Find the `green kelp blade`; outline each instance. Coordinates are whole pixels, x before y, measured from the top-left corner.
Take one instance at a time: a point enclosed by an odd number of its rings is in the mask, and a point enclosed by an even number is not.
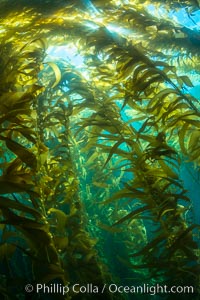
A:
[[[188,143],[188,151],[192,153],[197,150],[200,155],[200,130],[199,128],[197,129],[193,129],[190,136]]]
[[[174,241],[174,243],[170,246],[169,251],[167,255],[167,257],[171,257],[175,251],[179,249],[179,247],[182,248],[182,245],[181,244],[190,232],[196,228],[200,229],[200,225],[196,224],[193,224],[187,228],[182,230],[182,232],[178,235]],[[195,245],[192,245],[192,249],[194,246]],[[197,248],[197,245],[195,242],[196,246]]]
[[[16,248],[17,247],[9,243],[2,243],[4,244],[0,244],[0,260],[2,260],[6,258],[10,258],[14,253]]]
[[[49,230],[49,225],[43,218],[42,222],[39,222],[30,218],[22,216],[16,214],[8,208],[5,207],[2,211],[3,216],[6,220],[0,221],[0,224],[7,224],[12,225],[21,231],[22,233],[28,240],[37,249],[44,245],[49,246],[52,242],[52,237]]]
[[[24,136],[26,139],[34,144],[36,143],[35,133],[33,129],[28,127],[23,127],[25,128],[12,128],[11,131],[15,131],[20,132],[20,134]]]
[[[128,267],[130,267],[132,269],[142,269],[157,268],[158,264],[157,261],[155,262],[140,264],[134,264],[131,262],[123,258],[118,255],[117,254],[117,259],[121,262]],[[168,267],[169,264],[163,261],[159,261],[159,266],[162,267]]]
[[[69,216],[66,213],[59,209],[51,208],[48,211],[48,215],[53,214],[54,214],[54,218],[56,218],[57,222],[56,221],[56,226],[59,232],[60,232],[65,229]]]
[[[147,254],[150,250],[156,246],[164,240],[165,240],[166,237],[165,234],[160,234],[160,235],[150,242],[142,249],[140,251],[133,254],[128,255],[131,257],[134,257]]]
[[[46,284],[53,281],[58,279],[59,277],[63,282],[65,281],[64,272],[64,271],[57,262],[53,263],[46,263],[42,261],[41,262],[35,262],[37,263],[33,265],[34,270],[34,274],[40,283]],[[60,300],[63,299],[63,297],[58,295],[58,296],[54,297],[54,299]],[[44,272],[41,272],[41,268],[42,268]],[[64,298],[66,299],[70,300],[69,299],[69,298]],[[37,264],[39,263],[39,265]]]
[[[20,159],[21,158],[16,158],[8,163],[6,163],[2,164],[3,175],[1,176],[0,177],[0,194],[6,194],[18,192],[25,192],[35,194],[36,197],[39,196],[39,190],[34,181],[33,172],[28,167],[23,165]]]
[[[179,178],[177,173],[175,173],[175,171],[167,165],[164,161],[165,160],[161,160],[160,158],[159,163],[162,169],[166,175],[166,177],[172,178],[178,180],[178,178]]]
[[[58,236],[54,236],[53,238],[56,248],[60,250],[64,250],[68,247],[69,241],[69,240],[68,236],[61,236],[63,237]]]
[[[140,214],[145,211],[149,209],[150,207],[151,206],[147,205],[143,207],[141,207],[131,212],[116,222],[111,226],[114,226],[120,224],[128,220],[132,219],[139,214]]]
[[[194,87],[194,86],[189,77],[184,75],[178,77],[181,78],[181,79],[185,85],[187,85],[189,87]]]
[[[110,152],[106,161],[104,164],[103,168],[107,165],[110,160],[111,160],[112,156],[118,152],[118,148],[121,144],[126,143],[126,141],[123,137],[123,139],[121,139],[112,146]]]
[[[31,109],[26,109],[23,108],[19,109],[12,109],[12,110],[5,113],[0,119],[0,123],[4,123],[3,122],[8,120],[12,121],[16,121],[16,117],[22,115],[29,115],[27,116],[31,115],[31,114],[33,110]]]
[[[107,204],[112,202],[116,200],[120,200],[124,198],[134,199],[136,198],[143,199],[147,197],[147,194],[144,192],[136,189],[129,191],[127,189],[123,189],[117,192],[112,196],[108,199],[101,203],[103,204]]]
[[[5,140],[6,144],[6,145],[8,148],[10,150],[20,158],[25,164],[31,168],[36,169],[37,165],[37,160],[34,154],[29,150],[23,146],[16,142],[6,137],[0,136],[0,140]]]
[[[2,176],[1,178],[0,176],[0,194],[6,194],[17,193],[21,193],[26,192],[36,196],[38,195],[37,192],[38,191],[34,191],[35,187],[34,188],[33,184],[27,184],[27,183],[22,181],[21,183],[12,181],[7,179]],[[13,175],[13,179],[14,177],[16,175]]]
[[[51,88],[53,88],[60,82],[61,78],[61,72],[58,66],[53,62],[48,62],[44,63],[47,64],[53,69],[56,81],[55,79],[55,81],[52,85]]]
[[[97,225],[102,229],[111,233],[116,233],[123,232],[123,229],[121,228],[113,227],[109,225],[103,224],[103,223],[99,221]]]
[[[4,197],[0,196],[0,207],[3,211],[6,207],[6,209],[13,209],[30,214],[36,218],[37,219],[41,219],[42,217],[42,216],[39,211],[26,205],[19,202],[17,202],[6,197]]]

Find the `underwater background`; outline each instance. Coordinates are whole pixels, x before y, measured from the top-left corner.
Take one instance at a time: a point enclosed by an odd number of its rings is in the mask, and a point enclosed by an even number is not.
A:
[[[200,3],[196,0],[188,1],[104,0],[48,0],[0,0],[0,295],[2,300],[33,299],[106,299],[155,299],[199,299],[200,271],[200,200],[200,104],[200,60],[199,56],[200,36]]]

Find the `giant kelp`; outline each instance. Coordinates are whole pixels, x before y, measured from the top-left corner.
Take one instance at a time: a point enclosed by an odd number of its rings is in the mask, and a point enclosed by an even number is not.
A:
[[[40,142],[38,132],[36,107],[37,97],[40,94],[42,87],[36,83],[36,77],[38,73],[38,67],[42,61],[42,53],[44,49],[41,47],[40,42],[35,40],[30,45],[17,49],[10,54],[7,59],[5,55],[1,58],[6,60],[3,66],[4,76],[2,80],[2,89],[6,88],[6,83],[9,83],[6,91],[2,90],[1,99],[2,113],[1,122],[1,134],[2,148],[7,149],[4,153],[4,157],[2,161],[1,187],[1,194],[7,195],[1,197],[1,218],[3,242],[7,244],[7,239],[11,238],[10,247],[21,250],[32,262],[32,270],[35,274],[43,263],[44,272],[40,272],[39,280],[46,281],[43,277],[48,276],[48,280],[57,277],[65,281],[63,269],[62,269],[47,219],[46,210],[44,206],[45,197],[41,171],[41,153],[44,153],[46,149]],[[14,282],[10,285],[9,280],[15,277],[10,269],[5,284],[9,293],[14,289]],[[2,260],[4,260],[7,254],[3,253]],[[23,71],[21,71],[21,61],[23,61]],[[12,234],[14,238],[17,234],[18,239],[12,239]],[[22,272],[19,276],[23,282]],[[12,71],[12,77],[9,76]]]
[[[16,61],[29,53],[29,60],[23,68],[23,75],[25,72],[25,78],[22,82],[15,80],[14,75],[11,83],[23,92],[12,92],[11,87],[7,93],[2,93],[2,149],[8,149],[4,153],[4,162],[2,159],[1,193],[8,196],[1,196],[2,226],[2,260],[8,255],[12,256],[15,249],[20,250],[27,259],[31,259],[30,271],[27,275],[32,281],[48,283],[55,279],[66,285],[69,279],[81,282],[94,282],[100,286],[103,282],[103,268],[96,260],[96,251],[92,249],[93,243],[84,229],[81,205],[77,192],[77,180],[74,172],[69,149],[69,136],[68,119],[71,112],[65,104],[65,99],[58,98],[55,104],[51,104],[52,95],[47,85],[45,92],[40,84],[36,84],[34,79],[38,72],[37,64],[41,64],[41,61],[35,61],[35,55],[41,50],[41,59],[46,40],[36,40],[25,46],[15,58]],[[5,285],[10,294],[15,288],[15,279],[10,286],[9,280],[14,277],[14,273],[9,272]],[[21,285],[25,285],[26,280],[20,272]],[[18,236],[18,240],[7,242],[7,239]],[[9,97],[11,101],[3,102],[5,95]],[[16,77],[20,76],[21,71],[15,70]],[[7,249],[6,244],[11,250],[6,254]],[[75,272],[67,273],[75,267]],[[86,270],[85,263],[88,267],[89,262],[91,266]],[[95,281],[93,277],[94,270],[96,275]],[[49,63],[56,71],[55,65]],[[54,148],[49,147],[54,142]],[[13,226],[12,230],[7,226]],[[29,68],[34,71],[29,72]],[[6,291],[1,293],[6,295]],[[26,73],[28,78],[26,81]]]
[[[199,284],[199,272],[197,235],[199,228],[188,215],[191,211],[191,201],[180,177],[180,167],[183,161],[189,160],[199,167],[199,103],[187,90],[193,86],[193,78],[184,73],[185,64],[190,57],[189,71],[198,60],[198,35],[166,19],[161,20],[143,8],[148,2],[129,1],[126,5],[121,1],[93,1],[94,7],[90,1],[58,1],[50,6],[48,1],[29,3],[15,3],[9,10],[4,0],[1,5],[1,41],[0,110],[1,172],[0,176],[1,246],[2,287],[1,294],[7,297],[16,291],[16,298],[23,297],[22,290],[16,288],[16,283],[24,286],[27,282],[60,283],[92,283],[100,286],[113,280],[125,282],[117,267],[108,266],[113,263],[124,267],[129,277],[139,283],[156,283],[171,285],[194,285],[196,290]],[[49,46],[75,45],[84,58],[84,67],[79,69],[67,61],[44,58]],[[107,253],[106,241],[119,249],[115,255]],[[198,3],[193,0],[187,10],[190,15],[198,8]],[[128,31],[129,34],[112,31],[112,27],[118,25]],[[162,1],[154,1],[155,9],[163,6]],[[174,1],[173,8],[178,11],[180,2]],[[170,44],[170,52],[165,52],[164,43]],[[120,297],[106,293],[103,297],[111,298]],[[165,8],[169,10],[172,1],[166,1]],[[174,51],[183,52],[177,60]],[[20,272],[16,257],[22,266]],[[70,294],[67,299],[75,296]]]

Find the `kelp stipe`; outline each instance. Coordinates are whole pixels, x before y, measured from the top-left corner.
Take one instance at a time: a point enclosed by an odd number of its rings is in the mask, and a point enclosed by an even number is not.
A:
[[[47,178],[43,178],[48,192],[45,203],[45,207],[49,207],[48,211],[50,227],[52,228],[52,232],[56,248],[58,251],[67,277],[72,285],[76,283],[80,285],[92,284],[100,289],[106,280],[111,280],[110,274],[105,271],[105,267],[98,258],[98,254],[94,247],[96,242],[89,234],[86,229],[86,219],[84,208],[79,195],[79,184],[75,162],[72,158],[73,148],[74,147],[72,133],[70,126],[70,118],[73,113],[73,107],[68,95],[62,95],[62,85],[60,84],[53,91],[49,86],[38,102],[38,114],[40,117],[40,127],[43,138],[43,142],[49,147],[49,151],[47,160],[44,164],[45,171],[41,172],[46,174]],[[51,78],[44,68],[42,77],[46,78]],[[113,299],[106,291],[104,297],[107,299]]]

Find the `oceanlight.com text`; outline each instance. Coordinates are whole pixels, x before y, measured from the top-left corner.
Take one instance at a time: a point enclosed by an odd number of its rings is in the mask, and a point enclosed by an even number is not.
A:
[[[113,283],[109,284],[105,284],[101,287],[94,285],[90,283],[83,285],[77,283],[72,285],[52,284],[47,285],[45,284],[39,283],[34,286],[31,284],[27,284],[25,287],[25,291],[28,293],[32,293],[33,291],[37,293],[52,294],[60,294],[64,295],[68,293],[81,294],[103,294],[105,291],[114,294],[120,293],[121,294],[147,294],[151,295],[162,294],[194,294],[194,286],[172,286],[170,287],[166,285],[158,285],[160,284],[153,285],[145,284],[138,286],[130,285],[132,286],[126,286],[118,285]]]
[[[123,293],[142,294],[146,294],[153,295],[161,293],[172,293],[176,294],[176,293],[180,294],[183,293],[185,294],[194,293],[194,287],[192,286],[175,286],[169,287],[166,285],[161,286],[160,284],[152,285],[146,284],[138,286],[118,286],[115,284],[110,284],[109,287],[109,292],[114,293],[118,292],[119,293]]]

